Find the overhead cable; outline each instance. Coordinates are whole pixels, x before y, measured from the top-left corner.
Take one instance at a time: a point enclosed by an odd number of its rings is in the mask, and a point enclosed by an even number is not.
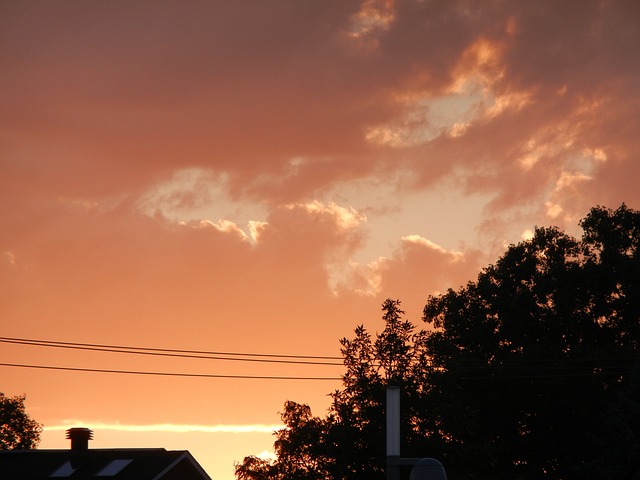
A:
[[[338,377],[311,377],[277,376],[239,375],[208,374],[192,373],[164,372],[146,371],[121,370],[88,368],[68,367],[45,365],[15,364],[16,363],[0,363],[0,366],[11,367],[37,369],[78,372],[99,373],[124,374],[129,375],[163,376],[176,377],[208,378],[227,379],[275,380],[322,381],[335,381],[342,379]]]
[[[34,346],[60,348],[76,350],[100,351],[114,353],[169,357],[236,361],[268,363],[314,365],[341,366],[343,362],[314,361],[310,359],[333,360],[341,359],[341,357],[293,355],[260,354],[248,353],[169,349],[101,344],[68,342],[9,337],[0,337],[0,342],[5,343]],[[310,360],[295,360],[297,359],[308,359]]]

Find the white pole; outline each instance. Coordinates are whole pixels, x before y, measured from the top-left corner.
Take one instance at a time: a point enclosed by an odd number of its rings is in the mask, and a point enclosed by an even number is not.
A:
[[[386,392],[386,447],[387,457],[400,457],[400,388],[396,386],[388,386]]]

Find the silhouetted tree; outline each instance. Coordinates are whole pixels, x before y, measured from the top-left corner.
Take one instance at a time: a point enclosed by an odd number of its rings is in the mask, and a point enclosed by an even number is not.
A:
[[[0,450],[23,449],[35,449],[40,441],[40,436],[42,429],[42,425],[35,421],[26,413],[24,403],[26,397],[23,395],[12,397],[7,397],[0,391]]]
[[[346,372],[343,376],[343,388],[332,393],[333,402],[325,419],[313,416],[308,405],[286,402],[282,418],[285,427],[276,433],[275,451],[277,458],[273,463],[256,457],[246,457],[242,463],[236,466],[236,477],[243,480],[290,479],[327,479],[384,478],[385,453],[384,408],[385,388],[389,384],[418,387],[408,389],[417,395],[422,392],[420,375],[425,369],[424,333],[414,334],[414,325],[402,319],[403,312],[398,300],[387,300],[383,305],[385,329],[373,339],[363,326],[357,326],[354,339],[340,339]],[[405,408],[406,413],[412,409]]]
[[[623,206],[614,211],[597,206],[582,221],[583,235],[580,241],[554,228],[537,228],[532,239],[510,246],[503,256],[480,273],[476,282],[428,299],[423,318],[430,328],[420,331],[404,319],[399,300],[387,300],[383,305],[384,330],[374,338],[361,326],[356,328],[353,340],[341,339],[345,369],[342,388],[332,394],[333,402],[325,419],[312,416],[308,406],[287,402],[283,416],[285,427],[277,433],[276,460],[270,463],[250,456],[235,468],[238,479],[384,479],[384,390],[390,384],[402,386],[402,455],[411,457],[434,456],[444,463],[450,479],[524,480],[533,479],[608,479],[633,480],[640,478],[640,366],[638,359],[640,336],[640,213]]]
[[[497,263],[486,268],[473,284],[428,300],[423,317],[435,329],[426,340],[434,371],[428,380],[435,385],[448,385],[434,390],[429,400],[447,408],[437,411],[437,422],[448,435],[458,441],[441,452],[450,472],[465,478],[529,479],[638,478],[637,462],[622,466],[632,458],[640,458],[638,446],[638,406],[635,399],[640,318],[640,213],[621,206],[617,211],[595,207],[581,223],[584,233],[581,242],[553,228],[537,228],[532,239],[511,247]],[[610,446],[623,444],[625,449],[614,451]]]

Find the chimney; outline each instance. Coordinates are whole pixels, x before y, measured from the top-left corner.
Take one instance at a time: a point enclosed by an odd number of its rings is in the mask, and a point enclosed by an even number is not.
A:
[[[76,452],[81,451],[88,451],[88,444],[89,440],[93,439],[93,433],[91,429],[85,428],[72,428],[67,430],[66,438],[71,440],[71,450]]]

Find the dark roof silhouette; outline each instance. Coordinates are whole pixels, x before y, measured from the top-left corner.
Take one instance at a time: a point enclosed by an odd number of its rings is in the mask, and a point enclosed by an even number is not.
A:
[[[59,479],[80,480],[84,479],[98,480],[102,479],[129,480],[212,480],[188,451],[169,451],[159,448],[157,449],[88,449],[83,451],[61,450],[14,450],[0,451],[0,480],[40,480]]]

